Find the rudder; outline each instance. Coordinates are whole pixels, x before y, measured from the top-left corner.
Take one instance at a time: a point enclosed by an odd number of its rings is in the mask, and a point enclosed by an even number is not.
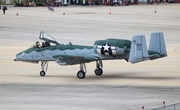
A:
[[[148,54],[146,42],[145,37],[144,35],[135,35],[132,37],[131,46],[129,60],[131,63],[137,63],[143,61],[149,60],[149,56]]]
[[[157,55],[156,53],[156,56],[154,55],[153,54],[151,58],[150,56],[150,60],[157,59],[157,58],[166,57],[167,55],[167,53],[165,43],[163,32],[152,32],[150,37],[149,50],[147,51],[152,52],[156,52],[159,54]]]

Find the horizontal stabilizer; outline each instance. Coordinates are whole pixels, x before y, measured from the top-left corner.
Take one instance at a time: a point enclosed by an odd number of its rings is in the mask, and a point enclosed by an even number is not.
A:
[[[149,50],[148,49],[150,56],[150,60],[157,59],[157,58],[166,57],[167,55],[165,43],[163,32],[152,32],[150,37]]]
[[[144,35],[134,35],[132,38],[130,53],[129,61],[132,63],[135,63],[147,60],[149,60],[149,56],[148,54],[146,42],[145,37]]]

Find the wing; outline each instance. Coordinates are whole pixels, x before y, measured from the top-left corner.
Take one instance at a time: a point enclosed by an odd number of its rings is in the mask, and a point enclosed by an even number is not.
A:
[[[92,55],[79,56],[65,55],[55,55],[51,57],[57,59],[57,63],[61,65],[73,65],[82,63],[86,63],[98,60],[99,58],[99,57]]]

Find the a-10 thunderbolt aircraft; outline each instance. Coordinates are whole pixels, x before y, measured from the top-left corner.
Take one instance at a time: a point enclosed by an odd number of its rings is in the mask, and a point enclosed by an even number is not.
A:
[[[40,76],[45,76],[47,69],[49,60],[50,61],[57,61],[55,62],[62,66],[80,64],[80,69],[77,73],[77,77],[80,79],[84,78],[86,74],[86,68],[85,63],[96,61],[96,67],[95,71],[94,71],[97,76],[101,76],[103,74],[103,70],[102,69],[103,65],[102,60],[104,60],[125,59],[127,62],[136,63],[148,60],[152,60],[164,57],[168,56],[167,55],[166,48],[164,38],[164,36],[162,32],[152,32],[150,36],[149,49],[147,50],[146,40],[144,35],[135,35],[132,37],[132,41],[128,40],[118,39],[111,39],[113,38],[103,40],[99,40],[95,41],[94,46],[75,45],[71,43],[65,45],[58,42],[50,35],[48,33],[41,31],[39,36],[39,40],[40,39],[45,41],[41,43],[37,41],[33,46],[17,54],[15,59],[13,60],[16,61],[21,61],[25,62],[36,63],[41,62],[42,71],[40,71]]]

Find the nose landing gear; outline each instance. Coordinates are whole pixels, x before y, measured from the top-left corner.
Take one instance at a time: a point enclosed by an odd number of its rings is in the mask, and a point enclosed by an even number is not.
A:
[[[40,76],[45,76],[46,72],[42,70],[41,72],[40,70]]]

